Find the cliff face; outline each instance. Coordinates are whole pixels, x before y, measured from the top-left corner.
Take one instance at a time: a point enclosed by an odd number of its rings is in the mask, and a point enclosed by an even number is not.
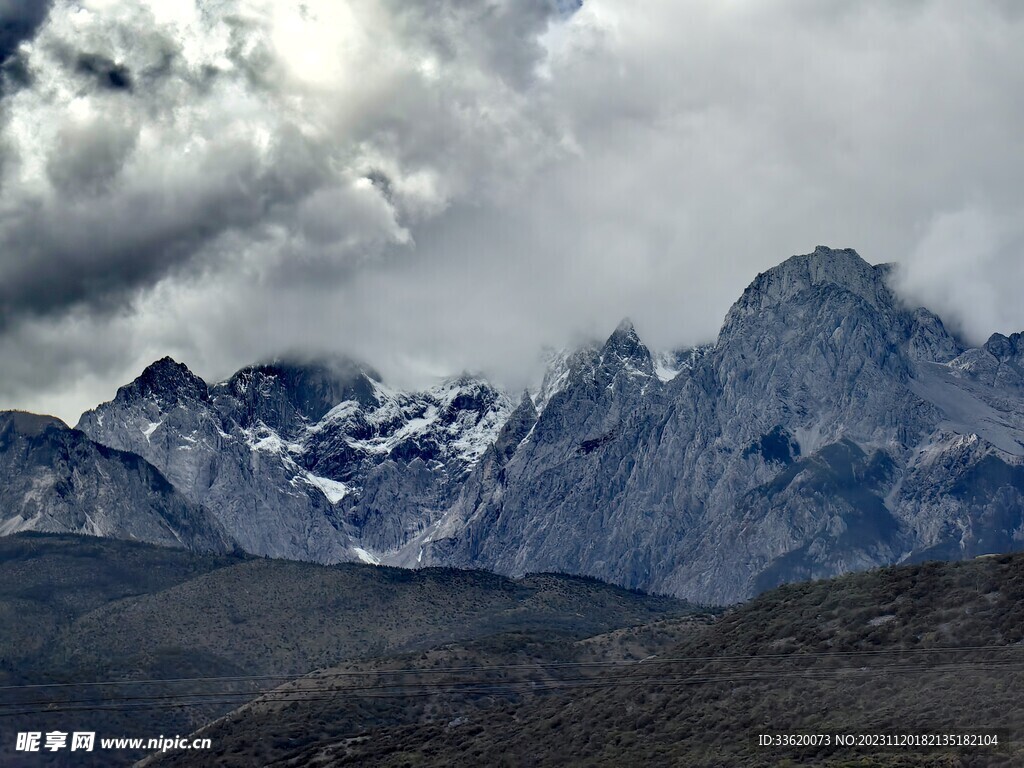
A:
[[[548,400],[534,428],[511,456],[493,454],[479,466],[447,516],[404,552],[399,562],[462,563],[516,574],[528,570],[567,570],[703,601],[730,602],[779,583],[932,555],[959,557],[1022,546],[1024,407],[1019,386],[1019,343],[996,336],[983,350],[965,350],[932,313],[904,308],[886,285],[889,268],[869,265],[854,252],[820,248],[759,275],[729,312],[716,343],[668,382],[651,373],[650,354],[621,327],[603,348],[571,366],[562,389]]]
[[[189,502],[150,464],[135,454],[114,450],[91,441],[86,435],[53,418],[15,412],[0,413],[0,536],[25,531],[84,534],[129,539],[197,550],[218,552],[230,550],[234,544],[223,528],[204,508]]]
[[[395,548],[435,519],[448,504],[468,470],[494,438],[511,409],[509,400],[482,381],[464,376],[419,393],[398,392],[383,385],[377,372],[348,360],[290,361],[244,368],[227,381],[210,387],[181,364],[166,358],[150,366],[136,381],[120,389],[113,400],[83,415],[79,427],[100,443],[141,455],[156,466],[192,501],[207,507],[246,551],[271,556],[327,562],[378,559],[375,552]]]
[[[463,376],[418,393],[389,389],[373,370],[348,360],[286,361],[245,368],[213,387],[168,358],[153,364],[111,401],[83,415],[79,427],[96,443],[135,454],[158,469],[193,509],[206,509],[227,536],[252,553],[325,562],[356,559],[415,567],[428,564],[478,567],[515,575],[533,571],[565,571],[705,602],[732,602],[784,581],[831,576],[849,570],[929,557],[955,558],[1024,546],[1024,340],[995,334],[982,348],[967,349],[929,310],[904,307],[888,286],[889,267],[869,265],[853,251],[819,248],[758,275],[728,313],[714,345],[652,355],[629,322],[622,323],[606,342],[555,355],[539,390],[515,403],[480,379]]]

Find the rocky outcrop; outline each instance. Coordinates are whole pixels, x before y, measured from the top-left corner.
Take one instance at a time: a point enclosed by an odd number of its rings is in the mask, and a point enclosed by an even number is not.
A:
[[[156,468],[137,455],[102,446],[55,418],[16,412],[1,412],[0,417],[0,536],[25,531],[83,534],[128,539],[202,551],[222,552],[232,550],[234,544],[221,525],[204,509],[187,501]]]
[[[210,387],[181,364],[165,358],[148,367],[135,382],[119,390],[114,400],[84,414],[78,426],[98,442],[141,455],[160,469],[189,499],[210,509],[245,550],[257,554],[330,563],[355,559],[376,562],[375,552],[396,548],[442,514],[470,468],[494,440],[512,406],[507,399],[484,382],[464,375],[423,392],[407,393],[386,388],[375,371],[349,360],[287,360],[244,368],[226,381]]]
[[[888,286],[890,267],[869,265],[853,251],[819,248],[759,275],[728,313],[717,341],[671,375],[652,375],[649,354],[628,326],[619,327],[602,350],[580,352],[560,372],[557,392],[548,397],[536,425],[511,456],[479,465],[450,512],[397,557],[395,562],[452,563],[514,573],[532,570],[564,570],[702,601],[731,602],[783,581],[813,578],[939,553],[957,557],[1024,546],[1019,478],[1024,447],[1024,403],[1013,388],[1018,346],[995,336],[984,350],[966,350],[933,313],[905,308]]]
[[[94,440],[151,462],[195,508],[206,508],[231,537],[249,552],[327,562],[351,559],[411,566],[434,564],[478,567],[514,575],[535,571],[565,571],[703,602],[731,603],[778,583],[927,557],[963,557],[1024,547],[1024,341],[996,334],[981,348],[968,348],[929,310],[905,306],[889,287],[892,267],[870,265],[853,251],[821,247],[758,275],[729,311],[714,344],[653,355],[627,320],[605,342],[554,354],[541,386],[515,404],[482,380],[464,375],[417,393],[390,389],[373,370],[348,360],[288,360],[249,367],[211,387],[178,363],[161,359],[104,405],[82,416],[79,427]]]

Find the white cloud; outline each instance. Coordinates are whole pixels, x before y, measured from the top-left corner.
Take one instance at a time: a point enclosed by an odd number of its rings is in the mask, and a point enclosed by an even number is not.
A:
[[[912,301],[939,310],[951,326],[959,330],[972,343],[980,345],[994,332],[1013,333],[1024,329],[1024,321],[1019,308],[1019,291],[1024,282],[1024,261],[1020,257],[1024,236],[1020,221],[1012,218],[1001,219],[985,208],[968,206],[958,210],[938,213],[928,222],[918,242],[903,261],[898,276],[902,292]]]
[[[1024,101],[1023,17],[1011,3],[922,0],[907,3],[792,0],[778,3],[590,0],[572,16],[569,3],[449,0],[428,4],[380,0],[237,1],[57,3],[25,54],[32,85],[5,95],[0,112],[0,322],[6,323],[0,351],[25,361],[0,373],[0,392],[8,405],[30,405],[70,416],[162,354],[176,355],[210,378],[257,358],[297,347],[349,351],[367,358],[392,379],[412,382],[429,370],[483,369],[518,387],[534,373],[539,347],[607,333],[627,313],[652,345],[667,346],[711,339],[729,305],[756,272],[819,243],[856,247],[869,261],[904,261],[905,291],[959,322],[973,338],[1024,326],[1024,310],[1007,286],[1020,277]]]

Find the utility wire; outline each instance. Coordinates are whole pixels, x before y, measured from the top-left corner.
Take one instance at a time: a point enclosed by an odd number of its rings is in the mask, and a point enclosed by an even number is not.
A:
[[[302,682],[313,683],[315,679],[296,680],[297,686],[235,691],[205,691],[192,693],[150,694],[105,697],[101,699],[82,699],[30,700],[2,706],[49,705],[100,703],[124,701],[153,701],[170,699],[199,698],[220,696],[249,697],[273,696],[279,694],[322,693],[329,692],[338,694],[389,689],[443,689],[447,692],[458,692],[461,688],[485,684],[508,685],[531,685],[555,682],[560,684],[591,681],[600,676],[607,680],[631,681],[636,680],[678,679],[684,676],[678,674],[670,675],[642,674],[640,669],[635,671],[640,674],[596,675],[585,677],[545,679],[503,680],[487,679],[384,683],[328,688],[322,686],[302,687]],[[952,662],[925,666],[898,664],[873,665],[872,670],[917,671],[961,671],[973,669],[988,671],[1024,665],[1023,659],[964,662]],[[861,671],[853,666],[832,668],[811,668],[800,670],[770,669],[745,669],[731,670],[733,674],[761,675],[767,678],[843,674]]]
[[[816,680],[827,680],[840,677],[916,673],[937,673],[969,670],[982,671],[997,671],[1023,664],[1024,660],[1015,662],[956,662],[932,665],[914,665],[886,664],[860,668],[846,667],[827,669],[777,670],[737,670],[732,672],[702,675],[598,675],[594,677],[539,681],[535,680],[511,681],[476,680],[451,683],[444,681],[401,684],[386,686],[372,685],[343,688],[328,692],[320,688],[300,689],[276,689],[265,692],[251,702],[265,704],[335,700],[343,696],[355,695],[364,698],[404,698],[445,695],[508,695],[583,688],[638,687],[645,685],[673,686],[728,682],[754,682],[784,678]],[[206,693],[112,698],[93,703],[71,700],[51,702],[34,701],[8,705],[17,707],[44,706],[42,709],[0,712],[0,717],[72,711],[96,711],[147,708],[175,708],[205,704],[237,703],[239,697],[251,698],[254,692],[210,692]],[[207,701],[190,701],[199,698]]]
[[[24,684],[0,686],[0,691],[9,691],[52,688],[172,684],[200,682],[239,682],[269,680],[323,679],[337,677],[351,677],[414,674],[444,674],[462,672],[498,670],[537,670],[571,668],[592,668],[660,664],[677,664],[731,661],[778,660],[804,661],[813,659],[912,654],[968,653],[1000,651],[1024,651],[1024,644],[997,645],[840,651],[677,657],[661,657],[638,660],[620,660],[581,662],[542,662],[534,664],[504,664],[445,667],[389,669],[374,669],[363,671],[343,670],[294,674],[222,676],[132,680],[112,680],[87,682]]]

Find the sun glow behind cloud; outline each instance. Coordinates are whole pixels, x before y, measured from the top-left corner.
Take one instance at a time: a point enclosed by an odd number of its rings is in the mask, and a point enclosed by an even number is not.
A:
[[[483,369],[514,388],[535,374],[539,347],[607,333],[627,313],[654,347],[712,339],[728,306],[755,272],[820,243],[857,247],[868,260],[904,262],[907,294],[946,314],[973,337],[1024,325],[1018,304],[1001,289],[1019,277],[1022,107],[1021,14],[994,0],[972,6],[938,0],[903,5],[794,0],[771,4],[652,0],[639,11],[621,0],[481,2],[203,0],[199,2],[60,2],[16,55],[25,81],[5,75],[0,120],[0,404],[58,411],[66,416],[104,396],[154,358],[172,353],[213,379],[239,365],[298,346],[354,353],[379,366],[391,380],[415,382],[425,370]],[[960,228],[983,257],[958,258],[956,245],[930,256]],[[984,312],[966,296],[992,296]]]

